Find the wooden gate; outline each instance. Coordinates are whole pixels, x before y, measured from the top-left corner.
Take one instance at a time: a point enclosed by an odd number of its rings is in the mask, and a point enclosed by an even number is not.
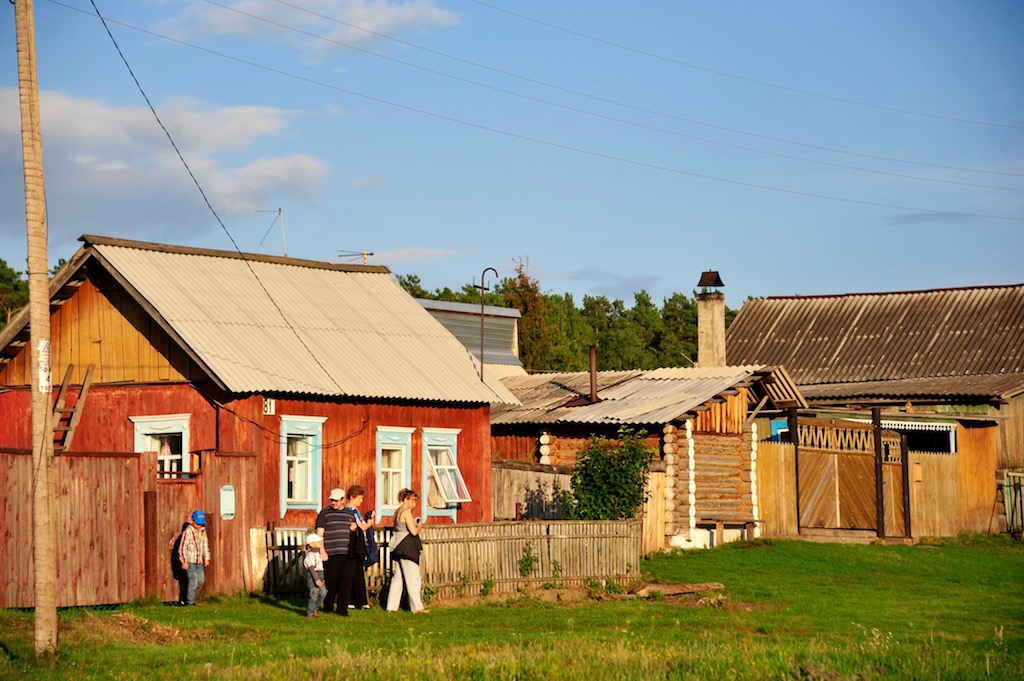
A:
[[[798,481],[801,528],[844,530],[878,530],[874,433],[872,425],[838,421],[834,419],[801,419],[798,425],[799,440],[798,455],[799,462]],[[893,431],[882,431],[882,488],[885,525],[884,534],[888,537],[905,537],[904,492],[901,437]]]

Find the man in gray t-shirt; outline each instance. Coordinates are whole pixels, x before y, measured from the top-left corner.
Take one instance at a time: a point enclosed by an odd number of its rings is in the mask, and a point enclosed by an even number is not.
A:
[[[335,487],[330,493],[328,507],[319,512],[316,522],[316,531],[323,539],[323,549],[326,559],[324,564],[327,592],[322,611],[328,613],[335,610],[335,601],[339,594],[343,564],[343,558],[347,556],[350,533],[351,514],[344,511],[344,490]],[[339,615],[348,616],[347,605],[337,611]]]

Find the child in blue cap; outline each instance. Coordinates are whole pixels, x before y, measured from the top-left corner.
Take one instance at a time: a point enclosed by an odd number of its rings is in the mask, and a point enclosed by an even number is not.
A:
[[[192,514],[188,527],[183,531],[179,551],[179,556],[183,570],[187,572],[188,578],[188,587],[186,597],[186,605],[194,606],[197,592],[205,582],[205,567],[209,564],[210,554],[208,541],[205,531],[206,521],[204,512],[196,509]]]

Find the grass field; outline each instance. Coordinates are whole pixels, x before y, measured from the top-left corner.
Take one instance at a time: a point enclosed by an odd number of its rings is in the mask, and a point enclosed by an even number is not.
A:
[[[586,597],[550,603],[541,598],[555,592],[522,595],[495,603],[468,602],[458,607],[434,607],[428,615],[363,610],[346,619],[328,616],[308,621],[303,615],[304,601],[241,596],[213,598],[195,609],[136,603],[113,610],[62,610],[60,650],[56,659],[36,662],[32,655],[32,613],[0,610],[0,678],[237,678],[287,679],[322,678],[515,678],[872,679],[877,678],[1024,679],[1024,547],[1006,538],[964,538],[915,546],[818,544],[786,541],[738,543],[711,550],[656,555],[643,563],[646,580],[664,583],[721,582],[726,589],[687,596],[625,600],[596,585]]]

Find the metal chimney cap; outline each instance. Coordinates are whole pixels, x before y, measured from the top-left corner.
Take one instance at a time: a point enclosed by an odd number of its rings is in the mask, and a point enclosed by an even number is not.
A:
[[[698,283],[698,287],[721,287],[725,285],[717,271],[708,270],[708,271],[703,272]]]

